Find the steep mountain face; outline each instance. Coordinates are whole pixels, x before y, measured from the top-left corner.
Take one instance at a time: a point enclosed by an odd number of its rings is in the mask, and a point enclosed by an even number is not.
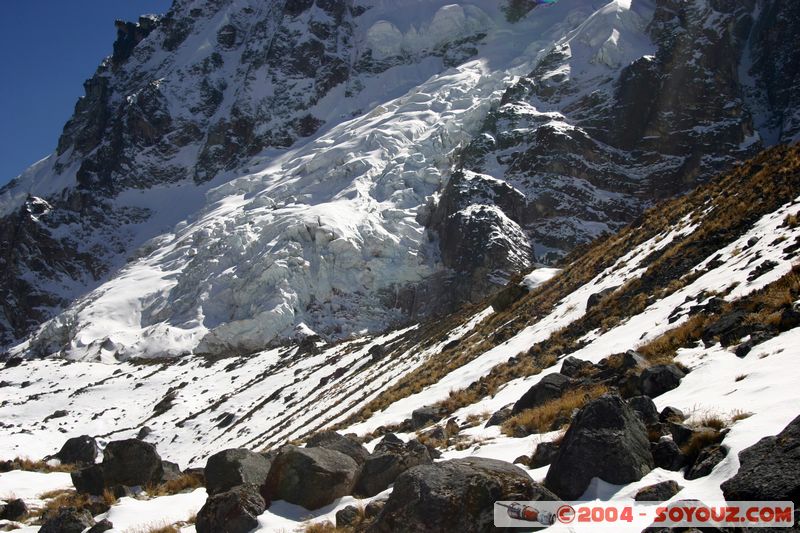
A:
[[[797,141],[796,111],[798,103],[797,50],[789,51],[799,31],[795,6],[788,3],[660,0],[654,3],[632,1],[629,10],[619,3],[606,5],[546,50],[534,69],[506,91],[498,108],[490,113],[481,131],[461,154],[463,170],[448,181],[430,225],[442,235],[442,262],[466,275],[464,286],[479,287],[486,281],[486,271],[514,271],[536,259],[554,257],[605,232],[614,232],[656,200],[684,192],[766,145]]]
[[[465,1],[297,0],[279,1],[177,0],[168,14],[119,24],[114,51],[90,81],[53,154],[0,191],[3,262],[2,344],[16,344],[40,323],[34,335],[14,348],[14,353],[108,359],[199,353],[251,353],[288,337],[321,335],[333,340],[376,330],[481,298],[536,261],[546,261],[639,215],[655,199],[677,194],[763,146],[797,138],[796,19],[791,8],[778,1],[751,2],[639,0],[563,0],[545,7],[526,2]]]

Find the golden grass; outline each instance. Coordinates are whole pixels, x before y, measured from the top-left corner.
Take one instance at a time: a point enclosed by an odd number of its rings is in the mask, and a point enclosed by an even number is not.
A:
[[[785,225],[791,228],[795,228],[800,226],[800,213],[794,213],[787,216],[784,221]]]
[[[170,480],[158,485],[150,485],[145,488],[147,494],[151,497],[156,497],[177,494],[189,490],[193,490],[203,486],[201,479],[197,476],[190,474],[182,474],[180,477]]]
[[[553,430],[552,425],[560,418],[569,418],[573,411],[582,407],[590,401],[608,392],[608,387],[601,384],[595,384],[588,387],[575,389],[568,391],[561,397],[534,408],[525,410],[505,421],[501,427],[503,433],[510,436],[515,436],[521,431],[528,434],[535,433],[544,433]]]
[[[738,421],[746,419],[752,416],[753,413],[740,410],[737,410],[732,413],[731,418],[731,422],[732,424]]]
[[[703,314],[699,314],[692,317],[677,327],[667,331],[662,335],[654,339],[647,344],[638,348],[637,351],[652,363],[657,364],[671,362],[675,355],[678,348],[685,347],[692,343],[699,341],[705,328],[708,324],[709,320],[708,316]]]
[[[682,446],[681,450],[687,457],[690,463],[694,462],[701,450],[711,445],[720,443],[723,437],[718,430],[707,428],[694,433],[688,442]]]
[[[45,473],[60,472],[70,473],[75,471],[79,468],[74,465],[68,464],[59,464],[51,465],[42,460],[34,460],[27,458],[18,458],[5,462],[5,467],[10,470],[20,470],[24,471]]]

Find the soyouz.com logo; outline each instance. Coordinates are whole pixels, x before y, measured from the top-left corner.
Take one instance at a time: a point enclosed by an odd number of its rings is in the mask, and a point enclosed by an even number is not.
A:
[[[607,502],[500,501],[494,504],[494,525],[498,527],[551,527],[558,530],[560,526],[568,526],[572,529],[596,526],[617,527],[628,525],[644,528],[652,525],[662,527],[765,527],[786,528],[798,524],[794,504],[790,501],[762,502],[755,501],[737,502],[715,502],[683,501],[667,504],[636,502],[631,505]]]

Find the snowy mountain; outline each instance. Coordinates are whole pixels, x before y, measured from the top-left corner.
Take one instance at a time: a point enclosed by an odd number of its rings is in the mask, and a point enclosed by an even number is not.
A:
[[[796,417],[800,398],[796,382],[800,325],[798,259],[800,249],[800,146],[771,149],[688,195],[655,206],[636,223],[570,257],[563,270],[539,269],[484,301],[446,318],[330,346],[317,339],[238,357],[191,356],[176,360],[135,358],[115,364],[52,358],[9,361],[0,374],[0,416],[5,434],[0,456],[39,459],[54,454],[68,436],[95,435],[102,446],[111,440],[154,444],[161,456],[184,467],[205,467],[206,488],[172,489],[147,487],[88,515],[111,520],[118,531],[150,527],[157,523],[180,523],[180,531],[217,531],[206,524],[221,500],[246,497],[214,489],[219,469],[237,468],[254,483],[260,469],[251,459],[206,460],[221,450],[235,448],[262,452],[269,475],[292,454],[333,454],[296,451],[320,448],[353,452],[364,443],[360,482],[342,492],[306,471],[306,493],[327,489],[329,505],[301,504],[272,486],[272,501],[230,511],[250,525],[236,531],[305,530],[312,522],[343,522],[348,505],[377,505],[378,512],[365,522],[388,531],[414,530],[395,527],[397,499],[408,496],[398,488],[420,473],[438,477],[440,468],[465,468],[459,459],[515,461],[518,474],[560,497],[631,504],[643,488],[670,481],[677,487],[662,501],[731,499],[727,480],[751,465],[751,455],[739,454],[763,438],[781,432]],[[622,409],[625,430],[644,439],[646,460],[638,474],[628,478],[622,473],[628,453],[612,453],[603,461],[594,460],[590,446],[573,442],[586,410]],[[13,489],[35,509],[46,504],[45,490],[66,490],[87,476],[23,471],[0,474],[0,492]],[[428,466],[396,470],[393,477],[371,469],[399,453],[391,442],[396,438],[407,450],[420,445],[442,456]],[[759,498],[784,485],[772,485],[770,458],[760,459]],[[458,499],[459,512],[478,521],[486,510]],[[356,436],[347,443],[313,435],[330,428]],[[796,454],[780,465],[796,486],[799,465]],[[615,531],[640,531],[647,523],[614,523]],[[476,522],[463,529],[443,527],[443,531],[485,531]],[[617,433],[605,446],[624,446]],[[108,453],[98,468],[112,468]],[[786,447],[797,445],[787,428]],[[280,445],[305,441],[306,448]],[[576,452],[574,462],[559,459]]]
[[[292,338],[319,335],[331,342],[453,311],[463,302],[478,301],[536,263],[553,261],[578,244],[621,227],[658,199],[680,193],[765,146],[798,139],[798,97],[795,5],[777,1],[564,0],[547,5],[516,1],[287,1],[176,1],[166,16],[144,16],[136,23],[119,22],[114,51],[90,81],[54,152],[0,191],[2,242],[2,337],[12,353],[109,360],[191,353],[251,353]]]

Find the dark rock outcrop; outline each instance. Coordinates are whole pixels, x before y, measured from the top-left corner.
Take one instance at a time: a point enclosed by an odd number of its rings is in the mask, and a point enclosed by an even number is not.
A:
[[[715,444],[702,449],[693,463],[686,472],[685,477],[688,480],[694,480],[709,475],[718,464],[727,456],[728,450],[726,447]]]
[[[150,484],[158,484],[165,480],[165,470],[162,460],[153,445],[137,439],[129,439],[118,441],[112,441],[105,447],[103,462],[99,464],[95,464],[71,474],[72,481],[77,491],[100,496],[105,488],[112,488],[118,486],[142,486]],[[167,469],[167,477],[180,471],[176,467]]]
[[[428,406],[416,409],[412,413],[412,418],[411,418],[414,429],[419,429],[431,423],[437,422],[443,418],[447,413],[445,409],[435,406]]]
[[[15,498],[7,500],[0,508],[0,520],[18,521],[23,518],[28,511],[28,507],[22,499]]]
[[[265,511],[267,506],[259,491],[257,486],[250,484],[243,484],[235,487],[227,491],[216,494],[208,498],[206,502],[197,515],[196,522],[196,529],[198,533],[247,533],[258,527],[257,517]]]
[[[528,390],[513,406],[512,413],[517,414],[526,409],[537,407],[549,401],[560,398],[571,385],[572,381],[564,375],[557,373],[552,373],[545,376]]]
[[[89,529],[86,533],[103,533],[114,528],[113,523],[106,519],[102,519]]]
[[[655,405],[649,396],[635,396],[627,400],[630,407],[636,412],[640,419],[646,427],[659,423],[659,414]]]
[[[427,447],[416,440],[411,440],[406,443],[397,442],[393,439],[383,439],[376,447],[373,454],[364,463],[355,487],[355,493],[361,496],[373,496],[384,490],[397,479],[400,474],[415,466],[433,463],[433,460]]]
[[[725,499],[731,501],[765,500],[778,501],[793,501],[796,505],[800,505],[800,416],[791,421],[778,435],[763,438],[755,444],[739,453],[740,468],[736,474],[721,485]]]
[[[86,529],[95,524],[93,517],[87,510],[78,510],[73,507],[64,507],[57,510],[56,512],[46,516],[38,533],[81,533]]]
[[[640,377],[640,386],[643,395],[653,398],[678,387],[682,378],[686,374],[676,366],[671,364],[666,365],[655,365],[644,370]]]
[[[660,502],[667,501],[679,492],[683,488],[678,483],[672,480],[668,480],[640,489],[634,497],[635,501],[649,501]]]
[[[260,454],[244,449],[229,449],[217,453],[209,457],[204,471],[206,488],[209,495],[225,492],[239,485],[249,483],[259,487],[266,481],[270,468],[270,461]]]
[[[672,471],[678,471],[686,465],[687,459],[678,446],[671,438],[666,437],[662,437],[657,443],[652,446],[652,453],[655,466],[661,468]]]
[[[86,435],[78,437],[74,437],[67,440],[59,451],[51,457],[59,460],[62,464],[78,464],[87,465],[94,464],[97,458],[99,450],[96,441],[93,437]]]
[[[467,533],[490,531],[492,527],[494,502],[500,500],[557,500],[557,496],[536,483],[521,469],[509,463],[486,458],[466,458],[415,467],[401,475],[395,483],[394,489],[370,531],[376,532],[414,531],[456,531]]]
[[[310,510],[317,509],[332,502],[339,497],[351,494],[359,472],[359,466],[352,458],[340,452],[323,448],[301,448],[291,445],[282,447],[272,463],[268,477],[262,489],[262,494],[266,501],[282,500],[302,506]]]
[[[640,479],[654,467],[645,428],[634,411],[617,395],[605,395],[589,403],[580,410],[570,426],[560,446],[559,451],[547,474],[544,485],[564,499],[577,499],[584,493],[592,478],[597,477],[612,484],[626,484]]]

